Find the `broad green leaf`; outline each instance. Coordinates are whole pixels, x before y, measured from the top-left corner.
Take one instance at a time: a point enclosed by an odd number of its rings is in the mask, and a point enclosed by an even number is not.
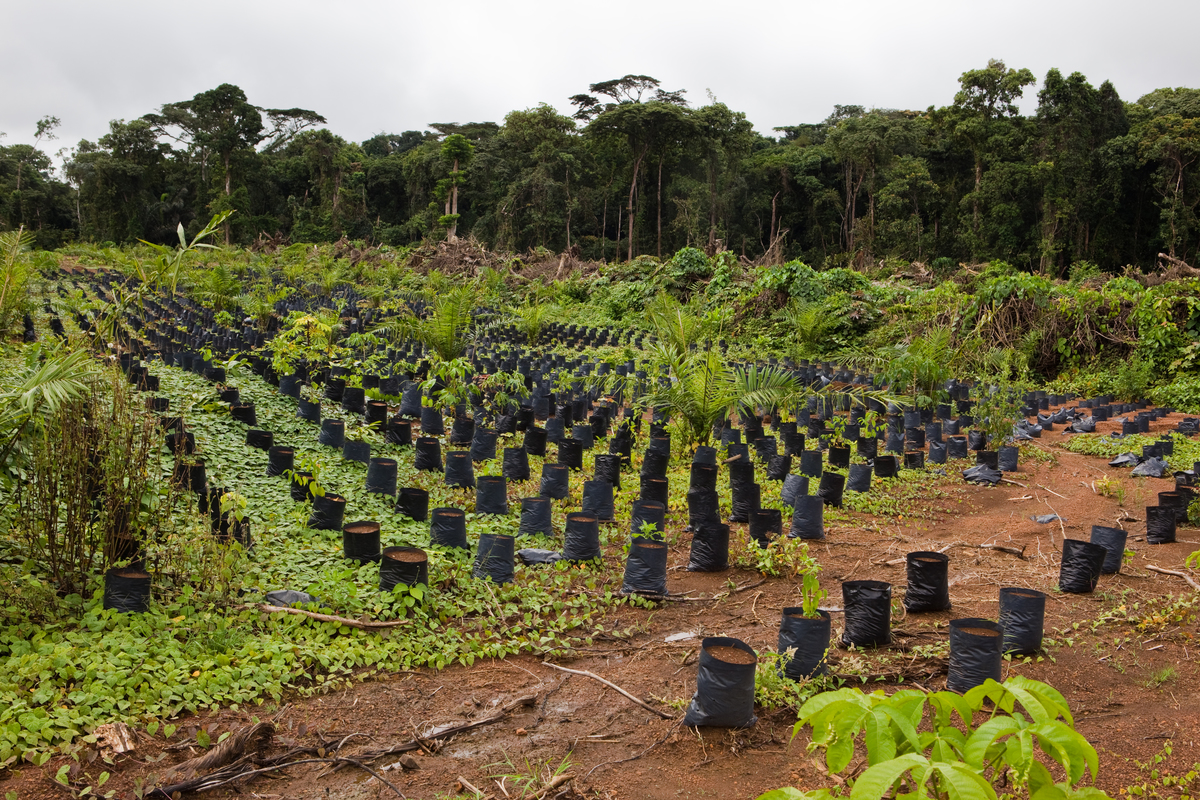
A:
[[[1053,709],[1048,709],[1035,694],[1029,691],[1023,686],[1011,682],[1003,687],[1016,701],[1017,699],[1033,721],[1040,722],[1054,719],[1058,715],[1053,713]]]
[[[1110,796],[1101,790],[1091,787],[1073,788],[1066,784],[1061,783],[1057,784],[1048,784],[1031,795],[1030,800],[1111,800]]]
[[[967,740],[963,753],[963,761],[977,769],[983,769],[987,750],[995,739],[1015,733],[1024,727],[1016,720],[1010,717],[1000,716],[986,721],[977,728]]]
[[[1012,708],[1012,698],[1002,685],[989,678],[982,684],[967,691],[963,696],[972,710],[982,710],[984,700],[989,700],[998,708],[1011,712]]]
[[[1034,726],[1031,730],[1037,737],[1043,751],[1060,763],[1067,772],[1072,786],[1082,778],[1086,768],[1094,781],[1098,771],[1098,757],[1095,749],[1083,735],[1059,721],[1052,720]]]
[[[956,693],[947,691],[940,691],[929,695],[928,699],[931,705],[935,706],[936,714],[935,725],[939,727],[951,725],[951,714],[956,711],[964,725],[971,726],[973,719],[973,712],[971,704],[967,702],[965,697]]]
[[[931,766],[940,774],[944,788],[950,800],[996,800],[996,794],[992,786],[978,773],[962,763],[939,763]]]
[[[908,746],[916,751],[920,751],[920,741],[915,726],[909,717],[902,713],[901,709],[886,705],[882,705],[877,709],[887,716],[903,737]],[[918,717],[917,724],[921,721]]]
[[[785,787],[769,791],[759,796],[756,800],[832,800],[835,796],[826,789],[820,789],[808,791],[802,791],[792,787]]]
[[[1035,759],[1032,763],[1027,778],[1027,788],[1031,795],[1035,795],[1044,787],[1049,786],[1053,786],[1054,780],[1048,769],[1039,761]]]
[[[1068,725],[1073,725],[1073,717],[1070,711],[1068,703],[1061,693],[1048,684],[1018,675],[1009,679],[1005,684],[1021,688],[1038,698],[1042,705],[1055,717],[1062,716]]]
[[[923,785],[931,768],[930,762],[920,754],[910,753],[869,767],[856,780],[850,795],[851,800],[879,800],[889,793],[896,782],[908,771],[913,771],[913,780],[919,786]]]
[[[895,758],[897,750],[888,717],[881,708],[877,707],[865,718],[865,729],[864,742],[867,748],[869,765],[874,765]]]

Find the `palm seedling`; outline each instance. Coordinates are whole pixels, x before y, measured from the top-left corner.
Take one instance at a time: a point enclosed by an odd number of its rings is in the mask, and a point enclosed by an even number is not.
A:
[[[435,296],[422,317],[406,309],[406,313],[381,326],[382,331],[394,339],[411,339],[417,341],[443,361],[452,361],[463,356],[470,345],[472,340],[473,314],[477,297],[474,286],[459,286]]]

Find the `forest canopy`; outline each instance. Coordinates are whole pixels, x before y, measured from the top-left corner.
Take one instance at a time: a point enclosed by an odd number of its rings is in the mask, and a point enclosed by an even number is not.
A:
[[[951,104],[910,111],[839,104],[825,120],[758,132],[744,115],[710,96],[704,105],[644,74],[602,81],[569,98],[569,117],[548,104],[510,112],[502,122],[445,122],[353,143],[331,132],[317,111],[256,107],[239,87],[226,84],[128,120],[114,120],[102,136],[65,149],[59,171],[47,151],[59,121],[51,116],[37,122],[35,143],[0,146],[0,230],[27,229],[45,249],[71,242],[173,242],[178,224],[193,234],[218,212],[235,210],[222,234],[228,243],[249,244],[261,235],[300,243],[354,239],[399,247],[458,234],[498,250],[570,250],[588,260],[627,260],[639,255],[664,256],[687,246],[779,262],[799,258],[824,268],[893,261],[946,265],[997,260],[1058,277],[1082,261],[1106,270],[1154,263],[1159,253],[1194,263],[1200,243],[1200,89],[1163,88],[1126,103],[1109,81],[1094,87],[1083,74],[1050,70],[1041,82],[1033,115],[1021,115],[1016,102],[1039,84],[1032,72],[994,60],[961,76]]]

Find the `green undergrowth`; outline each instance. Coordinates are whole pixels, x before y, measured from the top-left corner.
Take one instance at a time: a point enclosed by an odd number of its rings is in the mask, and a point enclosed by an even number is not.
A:
[[[1162,437],[1158,434],[1138,434],[1115,438],[1106,434],[1075,434],[1060,445],[1070,452],[1111,459],[1123,453],[1132,452],[1141,456],[1143,447],[1158,443]],[[1172,471],[1190,470],[1196,461],[1200,461],[1200,442],[1177,433],[1167,434],[1173,443],[1173,454],[1164,458]]]
[[[7,764],[22,756],[41,762],[54,748],[67,746],[96,725],[116,719],[147,722],[200,711],[280,699],[286,691],[311,694],[383,671],[462,664],[520,652],[559,653],[607,632],[601,617],[616,601],[617,564],[517,568],[514,583],[498,586],[473,578],[471,553],[429,546],[428,525],[396,515],[388,498],[363,491],[366,465],[342,461],[339,453],[316,444],[316,427],[295,419],[295,404],[247,373],[234,379],[245,402],[255,402],[259,425],[318,465],[322,486],[347,496],[346,522],[367,518],[383,524],[383,545],[418,545],[430,552],[431,585],[421,598],[407,591],[380,593],[377,567],[341,559],[341,532],[306,529],[308,505],[292,502],[285,477],[266,478],[266,453],[243,445],[246,427],[219,410],[212,388],[198,377],[175,369],[159,369],[164,396],[195,401],[187,416],[213,485],[226,486],[245,495],[254,544],[251,551],[216,545],[189,496],[176,534],[186,542],[166,541],[150,547],[150,571],[156,574],[153,602],[147,614],[129,615],[103,610],[101,590],[86,598],[71,597],[9,619],[0,632],[0,760]],[[408,623],[380,634],[292,615],[260,612],[255,605],[267,591],[284,588],[308,591],[320,600],[320,612],[356,619],[403,620]],[[413,475],[412,460],[375,436],[377,454],[401,455],[400,485],[422,485],[431,491],[431,508],[452,505],[473,511],[473,493],[440,486],[440,476]],[[516,533],[519,503],[508,517],[470,519],[471,541],[484,531]],[[4,578],[25,595],[44,590],[33,573],[21,578],[9,567]],[[572,500],[555,502],[557,521],[580,500],[577,474]],[[556,546],[540,537],[523,537],[520,546]],[[513,490],[516,496],[536,494],[536,482]],[[624,533],[606,525],[604,540],[619,540]],[[180,562],[176,545],[185,547],[192,561]],[[626,512],[633,495],[622,492]]]

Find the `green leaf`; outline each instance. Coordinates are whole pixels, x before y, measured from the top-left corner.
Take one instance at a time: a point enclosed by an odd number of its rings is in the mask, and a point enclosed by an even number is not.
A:
[[[1098,758],[1095,748],[1078,732],[1056,719],[1033,726],[1030,731],[1038,737],[1039,744],[1047,755],[1056,760],[1066,771],[1072,786],[1083,777],[1085,769],[1089,771],[1094,781],[1098,771]]]
[[[992,742],[998,738],[1010,735],[1023,729],[1024,725],[1014,718],[1006,716],[997,716],[981,724],[968,738],[963,751],[963,761],[977,769],[983,770],[985,759],[985,755]]]
[[[864,742],[867,748],[869,764],[874,765],[895,758],[897,748],[887,716],[881,709],[877,708],[865,717],[865,729]]]
[[[1054,716],[1062,716],[1068,725],[1073,726],[1073,720],[1068,703],[1062,694],[1048,684],[1018,675],[1011,678],[1005,682],[1005,686],[1013,686],[1021,688],[1038,698],[1042,705]]]
[[[1045,787],[1054,785],[1054,781],[1053,777],[1047,768],[1039,761],[1033,759],[1027,778],[1027,786],[1031,796],[1036,796],[1039,791]]]
[[[933,765],[933,769],[937,771],[941,777],[950,800],[996,800],[996,793],[990,784],[980,774],[961,763],[938,763]]]
[[[973,711],[972,706],[965,697],[956,693],[947,691],[940,691],[929,695],[928,700],[935,709],[936,713],[935,726],[942,727],[952,724],[950,718],[953,713],[957,713],[964,725],[970,726],[973,718]]]
[[[912,720],[899,709],[889,705],[881,705],[879,710],[890,719],[902,735],[909,747],[916,751],[921,749],[918,735]]]
[[[909,753],[887,761],[871,766],[861,774],[855,782],[850,795],[851,800],[879,800],[889,793],[896,782],[908,771],[913,771],[913,780],[919,787],[924,785],[931,767],[930,762],[921,754]]]

